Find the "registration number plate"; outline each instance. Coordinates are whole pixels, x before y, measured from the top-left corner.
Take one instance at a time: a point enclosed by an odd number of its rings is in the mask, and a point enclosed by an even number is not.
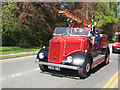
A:
[[[49,69],[53,70],[60,71],[60,68],[58,67],[52,66],[48,66]]]

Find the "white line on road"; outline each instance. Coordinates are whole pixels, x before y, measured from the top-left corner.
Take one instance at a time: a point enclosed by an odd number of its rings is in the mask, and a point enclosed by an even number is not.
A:
[[[113,62],[115,60],[110,60],[108,61]]]
[[[36,69],[33,70],[36,71],[41,70],[38,68]]]
[[[2,77],[2,81],[3,80],[10,78],[16,77],[22,75],[36,71],[37,71],[41,69],[37,68],[36,69],[26,72],[14,74],[6,77]]]
[[[0,80],[5,80],[7,78],[1,78]]]
[[[14,77],[19,76],[23,73],[18,73],[13,75],[10,77]]]

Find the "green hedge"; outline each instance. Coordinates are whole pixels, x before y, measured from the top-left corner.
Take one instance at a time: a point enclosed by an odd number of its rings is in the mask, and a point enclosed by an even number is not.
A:
[[[25,30],[9,30],[2,32],[2,46],[16,46],[28,48],[33,47],[40,47],[44,45],[45,43],[46,45],[46,42],[40,39],[37,38],[40,37],[36,35],[32,35],[32,33],[24,29]]]

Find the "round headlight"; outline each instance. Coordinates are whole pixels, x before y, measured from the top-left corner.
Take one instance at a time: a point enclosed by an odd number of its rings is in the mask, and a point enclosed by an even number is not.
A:
[[[72,56],[68,56],[67,58],[67,62],[70,63],[72,62]]]
[[[39,58],[42,59],[44,58],[44,53],[42,52],[39,54]]]

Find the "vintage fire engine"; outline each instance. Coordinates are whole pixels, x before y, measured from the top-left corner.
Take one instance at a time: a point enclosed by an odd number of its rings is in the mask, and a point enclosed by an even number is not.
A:
[[[120,52],[120,32],[116,32],[115,35],[115,40],[112,46],[112,53],[119,52]]]
[[[35,62],[38,63],[40,68],[43,72],[46,71],[51,70],[49,69],[60,71],[63,69],[67,69],[74,70],[78,71],[78,74],[80,78],[85,78],[90,75],[90,71],[97,66],[102,63],[107,64],[109,63],[109,55],[110,55],[108,39],[107,35],[103,34],[100,34],[100,39],[97,48],[96,52],[95,49],[95,37],[91,34],[91,30],[90,28],[86,28],[84,24],[83,27],[84,28],[66,27],[56,27],[54,32],[53,35],[54,36],[49,42],[49,50],[45,49],[45,47],[39,51],[36,57]],[[62,9],[64,10],[56,10],[56,12],[62,15],[80,23],[84,23],[84,19],[82,22],[78,17],[76,17],[70,13],[66,10]]]

